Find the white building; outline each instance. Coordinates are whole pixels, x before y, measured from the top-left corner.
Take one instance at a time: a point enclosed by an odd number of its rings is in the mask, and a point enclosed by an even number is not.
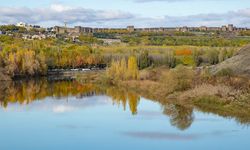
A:
[[[38,35],[34,35],[31,37],[34,41],[34,39],[40,39],[38,40],[45,39],[46,39],[46,35],[42,34]]]
[[[29,25],[26,23],[20,22],[16,24],[16,26],[21,27],[27,27]]]

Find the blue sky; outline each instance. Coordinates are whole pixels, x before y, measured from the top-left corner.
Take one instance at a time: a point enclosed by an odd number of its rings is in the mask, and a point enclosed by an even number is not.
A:
[[[0,0],[0,24],[12,24],[21,21],[33,24],[40,24],[44,26],[62,25],[64,21],[68,22],[69,26],[80,25],[84,26],[117,27],[123,27],[129,25],[134,25],[140,27],[165,26],[169,27],[174,26],[182,26],[186,25],[191,26],[199,26],[203,25],[212,26],[220,26],[224,24],[232,23],[238,26],[245,27],[250,27],[250,0],[45,0],[41,1],[27,0]]]

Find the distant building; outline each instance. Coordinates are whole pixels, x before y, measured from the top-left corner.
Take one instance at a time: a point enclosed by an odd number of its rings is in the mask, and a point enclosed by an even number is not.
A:
[[[169,28],[165,28],[162,30],[167,31],[172,31],[172,32],[176,31],[176,28],[172,27],[172,29],[170,26]]]
[[[31,37],[34,41],[34,39],[39,39],[39,40],[47,38],[46,37],[46,35],[42,34],[38,35],[34,35]]]
[[[4,34],[2,33],[4,32],[0,31],[0,35]]]
[[[187,26],[183,26],[185,27],[182,27],[180,31],[182,32],[186,32],[190,30],[189,29]]]
[[[31,40],[32,38],[32,36],[28,34],[24,34],[23,33],[22,38],[26,40]]]
[[[126,30],[130,32],[135,32],[133,31],[140,32],[171,32],[175,31],[186,32],[195,32],[199,31],[218,32],[222,31],[226,32],[230,32],[244,30],[249,30],[246,28],[237,28],[232,25],[234,24],[230,24],[220,27],[209,27],[205,26],[197,27],[190,27],[186,26],[173,28],[160,27],[152,28],[136,28],[133,26],[128,26],[125,28],[96,28],[86,27],[76,26],[72,28],[55,26],[53,29],[53,31],[57,34],[63,34],[80,33],[80,34],[84,33],[88,33],[105,32],[112,30]]]
[[[38,29],[40,29],[42,27],[38,25],[34,25],[31,27]]]
[[[100,39],[102,40],[104,44],[109,45],[116,43],[121,43],[121,40],[119,39]]]
[[[127,30],[130,32],[134,32],[135,30],[134,26],[127,26]]]
[[[227,31],[227,26],[222,26],[221,30],[223,31]]]
[[[85,27],[77,26],[73,28],[62,27],[56,26],[55,25],[54,30],[57,34],[73,33],[92,33],[93,31],[93,29],[89,27]]]
[[[48,32],[53,32],[54,30],[54,28],[52,27],[48,27],[48,29],[47,27],[45,31]]]
[[[221,31],[221,28],[219,27],[209,27],[208,26],[207,31]]]
[[[56,38],[56,34],[47,34],[47,36],[46,34],[47,38]]]
[[[206,26],[202,26],[198,29],[201,31],[207,31],[207,27]]]
[[[15,25],[18,27],[27,27],[29,25],[26,23],[20,22]]]
[[[234,27],[233,24],[229,24],[228,27],[228,31],[230,31],[230,32],[234,31]]]

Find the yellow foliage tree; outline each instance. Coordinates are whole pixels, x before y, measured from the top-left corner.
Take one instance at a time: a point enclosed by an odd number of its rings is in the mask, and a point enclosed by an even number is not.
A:
[[[132,80],[137,79],[139,78],[139,72],[137,64],[137,60],[135,56],[130,56],[128,60],[128,68],[127,75],[128,79],[134,79]]]
[[[119,81],[117,80],[137,79],[138,79],[139,75],[138,67],[137,65],[137,61],[136,57],[132,56],[131,56],[128,61],[128,66],[125,58],[121,59],[122,60],[114,61],[114,59],[111,63],[111,65],[107,70],[107,76],[112,80]]]

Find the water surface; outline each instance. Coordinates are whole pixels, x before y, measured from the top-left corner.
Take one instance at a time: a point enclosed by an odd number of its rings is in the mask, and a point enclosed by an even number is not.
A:
[[[221,149],[231,150],[240,149],[245,150],[249,149],[250,130],[247,123],[241,123],[239,118],[229,117],[224,118],[214,113],[205,113],[191,107],[168,103],[169,104],[163,104],[155,100],[146,99],[142,96],[135,93],[110,87],[102,87],[92,84],[81,84],[75,81],[55,81],[40,80],[36,81],[20,81],[8,84],[1,87],[0,100],[1,105],[0,110],[0,116],[1,120],[0,127],[0,150],[53,150],[57,149],[62,150],[81,149],[118,149],[122,150],[133,149],[153,150],[178,149],[207,150],[214,149],[223,150]]]

